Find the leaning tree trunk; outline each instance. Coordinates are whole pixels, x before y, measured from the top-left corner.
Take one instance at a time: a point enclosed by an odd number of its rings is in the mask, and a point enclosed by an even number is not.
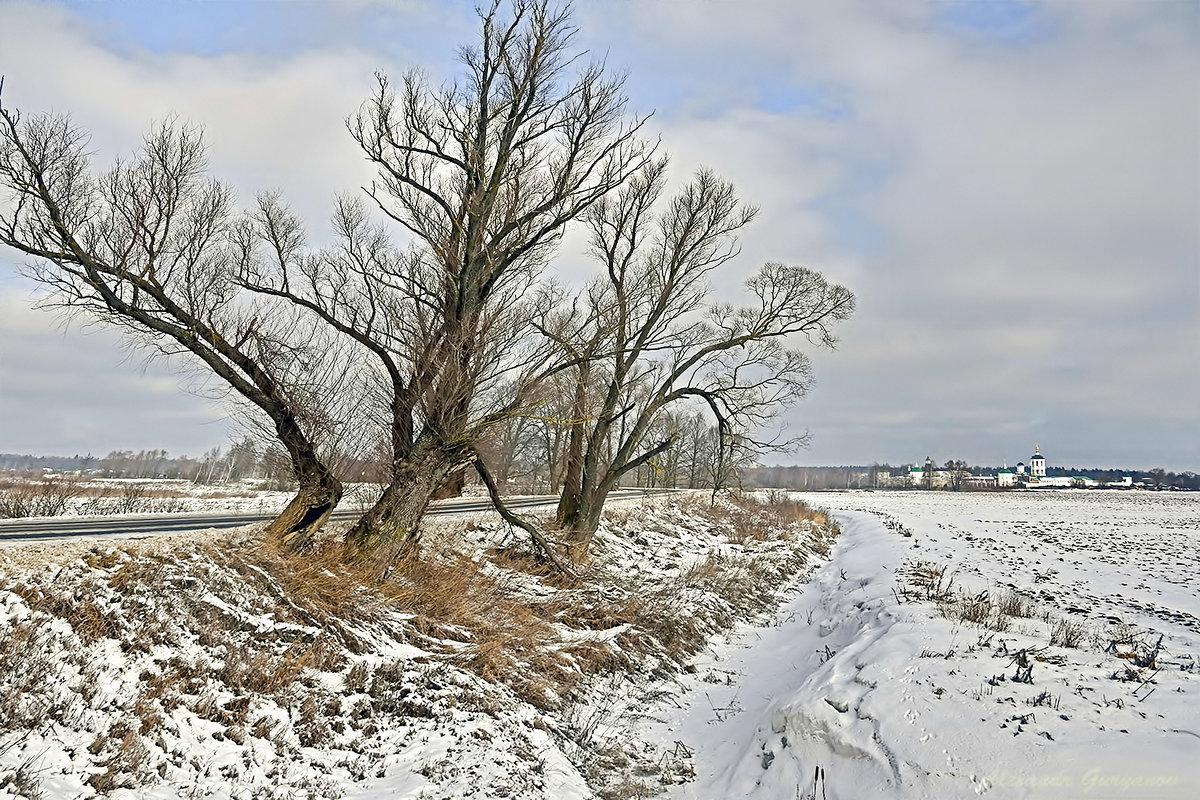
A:
[[[445,453],[435,446],[418,442],[410,456],[394,468],[391,482],[374,505],[347,533],[342,558],[349,563],[370,566],[379,577],[396,561],[414,556],[420,548],[420,526],[428,505],[457,464],[446,457]]]
[[[327,520],[340,500],[343,489],[341,482],[328,472],[324,477],[302,482],[296,494],[281,513],[268,526],[265,533],[268,539],[277,543],[286,551],[294,553],[304,549],[311,541],[316,532]]]
[[[296,495],[277,518],[269,524],[265,532],[268,540],[276,542],[285,552],[295,553],[307,547],[315,534],[328,518],[342,497],[343,485],[317,455],[313,446],[290,413],[278,408],[277,437],[287,450],[291,459],[293,471],[299,485]]]

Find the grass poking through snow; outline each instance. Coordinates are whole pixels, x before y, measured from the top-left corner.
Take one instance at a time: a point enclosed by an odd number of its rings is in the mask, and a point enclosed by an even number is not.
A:
[[[300,557],[283,555],[245,531],[217,538],[65,549],[42,565],[0,561],[0,798],[17,791],[33,797],[44,787],[72,796],[127,791],[167,796],[274,797],[340,797],[349,785],[396,786],[424,780],[428,797],[543,796],[561,786],[588,781],[605,796],[636,796],[621,768],[644,757],[618,735],[624,720],[716,632],[774,606],[781,588],[828,551],[837,530],[824,515],[783,497],[769,506],[748,495],[709,502],[699,498],[620,509],[603,523],[586,576],[575,582],[547,571],[506,526],[490,522],[432,531],[423,559],[399,566],[381,585],[338,561],[335,536]],[[464,769],[466,763],[492,763],[490,769]]]

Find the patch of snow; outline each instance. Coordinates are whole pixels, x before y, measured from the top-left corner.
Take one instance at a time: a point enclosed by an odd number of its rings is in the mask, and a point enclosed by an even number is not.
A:
[[[712,649],[662,722],[646,724],[642,735],[690,751],[697,779],[669,791],[672,798],[931,798],[981,796],[1000,798],[1191,798],[1200,782],[1200,626],[1200,591],[1195,582],[1200,545],[1200,496],[1106,492],[1047,494],[964,494],[932,491],[800,495],[808,502],[834,510],[844,529],[832,557],[766,628],[745,629],[735,642]],[[1010,588],[1036,601],[1039,615],[990,626],[946,617],[934,601],[917,599],[908,591],[906,570],[917,564],[944,564],[958,597]],[[1129,640],[1163,645],[1153,663],[1138,668],[1114,643]],[[1078,648],[1051,645],[1051,632],[1063,619],[1088,632]],[[1016,680],[1028,663],[1030,683]]]

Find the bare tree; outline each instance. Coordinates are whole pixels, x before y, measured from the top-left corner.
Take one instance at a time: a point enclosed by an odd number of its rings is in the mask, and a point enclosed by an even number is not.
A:
[[[380,75],[376,92],[349,124],[351,134],[380,174],[366,192],[384,215],[410,237],[407,249],[397,250],[358,204],[343,200],[335,217],[343,246],[314,256],[298,250],[298,223],[272,198],[264,198],[247,237],[241,284],[256,292],[289,300],[355,342],[375,363],[392,446],[390,486],[347,535],[347,558],[385,568],[394,558],[417,549],[421,519],[431,496],[451,472],[476,461],[476,443],[497,423],[523,410],[545,377],[561,368],[546,361],[554,353],[526,336],[532,312],[524,300],[567,225],[647,162],[649,148],[636,136],[644,120],[627,118],[620,80],[608,78],[601,64],[580,65],[571,49],[574,32],[567,12],[541,1],[515,0],[510,14],[501,14],[499,1],[481,11],[480,42],[460,53],[464,72],[456,82],[438,87],[419,71],[408,72],[396,87]]]
[[[967,463],[962,460],[949,459],[944,466],[948,476],[949,488],[954,491],[960,491],[964,482],[964,478],[970,475]]]
[[[304,418],[306,390],[296,378],[295,365],[319,360],[324,348],[285,334],[288,312],[242,303],[230,278],[228,237],[232,218],[231,191],[206,175],[205,147],[198,131],[164,122],[147,135],[139,155],[98,176],[90,172],[86,134],[64,116],[40,115],[26,119],[0,103],[0,182],[7,194],[0,205],[0,242],[33,258],[26,272],[47,290],[41,305],[85,314],[126,331],[135,343],[168,356],[185,354],[268,417],[276,437],[287,452],[300,490],[268,531],[287,547],[300,548],[341,498],[342,485],[324,464]]]
[[[768,263],[745,284],[753,303],[742,307],[708,301],[707,275],[737,255],[736,235],[754,216],[755,210],[740,203],[732,186],[703,170],[660,210],[667,162],[663,158],[647,166],[618,193],[595,204],[587,214],[594,252],[604,272],[584,293],[592,335],[584,338],[592,360],[578,371],[585,396],[596,378],[599,391],[578,407],[589,409],[573,421],[566,482],[557,514],[573,559],[584,558],[598,524],[603,501],[625,476],[669,450],[680,434],[676,428],[653,434],[665,411],[675,404],[697,404],[709,413],[716,424],[722,457],[732,459],[786,443],[757,437],[778,411],[806,393],[812,383],[808,358],[789,344],[797,335],[818,346],[833,347],[833,325],[849,317],[854,305],[852,293],[808,269]],[[716,467],[716,482],[728,479],[726,466]]]

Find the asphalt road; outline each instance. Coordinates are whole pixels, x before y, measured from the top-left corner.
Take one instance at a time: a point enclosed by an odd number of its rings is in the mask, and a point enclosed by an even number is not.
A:
[[[0,520],[0,546],[85,539],[142,538],[171,533],[238,527],[272,519],[274,514],[206,513],[171,514],[118,516],[98,518],[45,518],[33,520]],[[434,503],[427,512],[428,515],[450,515],[484,512],[494,509],[488,498],[455,498]],[[559,501],[557,496],[510,497],[506,504],[511,508],[525,508],[554,505]],[[340,508],[334,511],[332,520],[354,520],[363,512],[359,509]],[[656,491],[622,490],[609,495],[612,500],[642,497]]]

